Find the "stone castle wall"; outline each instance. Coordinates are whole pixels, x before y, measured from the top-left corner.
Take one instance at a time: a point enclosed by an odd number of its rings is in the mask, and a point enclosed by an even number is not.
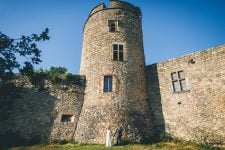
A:
[[[106,126],[110,126],[113,133],[119,125],[124,129],[123,135],[125,139],[133,141],[140,141],[149,130],[150,133],[150,124],[147,105],[146,103],[147,98],[145,82],[145,65],[143,47],[141,17],[133,12],[136,8],[133,5],[131,10],[131,5],[127,3],[116,1],[110,1],[112,7],[99,10],[103,6],[96,7],[97,11],[89,17],[84,27],[83,40],[83,47],[80,74],[85,75],[86,77],[87,85],[85,90],[84,103],[80,118],[79,119],[75,140],[80,142],[97,143],[105,143]],[[113,60],[113,44],[123,44],[123,61],[117,61]],[[103,92],[104,76],[108,75],[112,76],[113,80],[113,88],[112,92]],[[118,31],[112,32],[109,31],[109,20],[117,21],[118,25]],[[128,9],[123,9],[127,6]]]
[[[30,141],[34,140],[42,142],[46,142],[50,140],[64,140],[62,139],[69,140],[73,139],[77,123],[83,103],[83,97],[85,85],[85,78],[82,76],[75,76],[74,80],[70,82],[64,82],[53,84],[47,80],[38,81],[38,87],[33,85],[26,77],[22,76],[18,76],[16,80],[13,80],[13,85],[16,86],[12,88],[13,92],[9,95],[4,96],[4,92],[0,96],[0,101],[2,102],[7,101],[13,103],[4,113],[9,116],[5,118],[6,119],[1,118],[0,127],[0,135],[5,135],[6,136],[11,135],[16,136],[25,140]],[[67,122],[61,122],[62,115],[74,115],[74,121],[66,123]],[[1,107],[1,111],[5,108]],[[9,140],[14,138],[12,136]]]
[[[82,76],[76,76],[73,81],[54,84],[47,80],[37,80],[38,85],[33,85],[26,77],[20,76],[15,80],[13,80],[13,87],[10,96],[0,90],[0,103],[2,106],[0,109],[0,139],[12,140],[5,137],[8,135],[16,135],[26,140],[39,139],[40,142],[46,142],[50,140],[74,140],[78,142],[89,143],[105,143],[106,128],[109,126],[113,134],[117,127],[121,126],[123,130],[123,138],[130,141],[137,142],[149,136],[157,137],[166,132],[180,139],[204,143],[225,144],[225,68],[225,46],[220,46],[174,59],[159,63],[145,66],[142,34],[141,15],[140,9],[128,3],[116,0],[110,0],[110,8],[106,8],[104,4],[97,5],[91,12],[84,26],[82,59],[80,72]],[[123,44],[123,61],[117,61],[113,60],[113,44]],[[104,81],[104,76],[113,76],[113,92],[103,93]],[[118,31],[114,32],[109,32],[109,20],[118,22]],[[180,91],[174,91],[173,83],[177,83],[175,89],[184,88]],[[63,121],[63,115],[65,120],[70,116],[71,121]],[[180,74],[180,79],[177,75],[181,72],[185,74]],[[177,76],[175,80],[173,75]]]
[[[191,54],[178,58],[147,66],[147,81],[149,98],[154,116],[154,129],[159,133],[165,131],[170,134],[181,139],[199,142],[204,142],[218,144],[225,143],[225,77],[225,46],[219,46],[214,48]],[[183,70],[187,87],[184,91],[178,92],[173,92],[171,73],[178,72]]]

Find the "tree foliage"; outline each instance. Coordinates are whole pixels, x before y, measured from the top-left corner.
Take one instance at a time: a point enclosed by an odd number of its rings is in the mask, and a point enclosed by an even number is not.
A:
[[[67,69],[63,67],[50,67],[49,72],[48,70],[49,79],[54,82],[56,82],[62,79],[64,79],[64,78],[66,75]]]
[[[70,73],[67,73],[67,69],[64,67],[49,67],[51,68],[46,70],[40,69],[35,71],[35,72],[31,77],[32,80],[35,81],[39,81],[44,78],[46,78],[50,80],[51,82],[55,83],[63,81],[69,81],[74,80],[74,75]]]
[[[35,64],[39,64],[41,61],[40,56],[41,51],[38,47],[36,43],[44,41],[49,40],[49,29],[47,28],[40,34],[32,34],[29,36],[21,36],[21,38],[17,39],[13,39],[4,34],[0,32],[0,77],[2,77],[6,74],[12,73],[15,69],[19,70],[20,72],[24,74],[28,74],[28,75],[34,71],[33,66]]]

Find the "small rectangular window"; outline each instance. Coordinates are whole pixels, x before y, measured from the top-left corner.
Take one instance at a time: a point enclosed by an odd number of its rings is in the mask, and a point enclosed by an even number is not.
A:
[[[112,83],[113,81],[112,76],[104,76],[104,83],[103,92],[112,92]]]
[[[113,44],[113,60],[118,61],[123,61],[123,45],[121,44]]]
[[[116,30],[116,24],[115,23],[111,23],[110,30],[111,32],[115,32]]]
[[[173,92],[175,92],[186,91],[187,89],[185,78],[184,72],[182,71],[177,71],[179,72],[175,72],[171,73],[172,84],[173,88]]]
[[[114,20],[109,20],[108,22],[109,30],[110,32],[114,32],[118,31],[118,21]]]
[[[73,123],[74,121],[74,115],[67,114],[63,114],[61,117],[61,122],[64,123]]]

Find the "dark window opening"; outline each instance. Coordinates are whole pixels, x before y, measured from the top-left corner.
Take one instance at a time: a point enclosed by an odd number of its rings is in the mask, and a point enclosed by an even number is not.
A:
[[[113,60],[118,60],[118,51],[113,51]]]
[[[123,61],[123,45],[119,44],[113,44],[113,60],[118,61]]]
[[[113,32],[117,31],[116,30],[116,24],[114,23],[112,23],[110,27],[110,31]]]
[[[61,122],[64,123],[73,123],[74,121],[74,116],[72,115],[67,114],[63,114],[61,117]]]
[[[119,31],[118,30],[118,21],[113,20],[109,20],[108,23],[110,33],[111,32]]]
[[[104,84],[103,91],[106,92],[112,92],[112,76],[104,76]]]

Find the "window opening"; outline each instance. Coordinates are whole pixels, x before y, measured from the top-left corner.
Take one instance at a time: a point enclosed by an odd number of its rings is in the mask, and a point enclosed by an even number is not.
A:
[[[109,20],[108,22],[109,30],[110,32],[114,32],[118,31],[118,21],[113,20]]]
[[[113,60],[116,61],[123,61],[123,45],[119,44],[113,44]]]
[[[177,71],[179,72],[175,72],[171,73],[172,84],[173,88],[173,92],[175,92],[186,91],[187,89],[185,78],[184,72],[182,71]]]
[[[104,76],[104,86],[103,91],[106,92],[112,92],[112,81],[113,83],[112,79],[113,81],[112,76]]]
[[[73,123],[75,118],[74,119],[74,115],[67,114],[63,114],[61,117],[61,122],[64,123]]]

